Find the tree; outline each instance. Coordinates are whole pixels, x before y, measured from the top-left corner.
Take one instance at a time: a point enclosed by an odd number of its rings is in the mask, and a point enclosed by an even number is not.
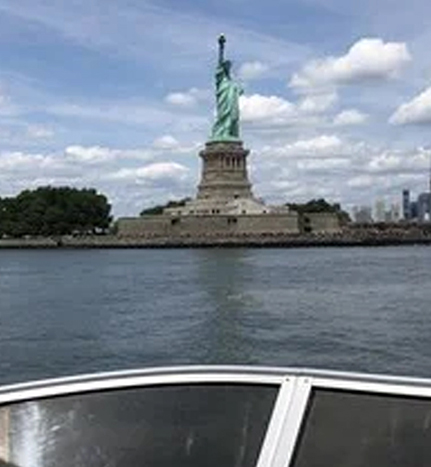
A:
[[[345,224],[350,222],[350,217],[348,213],[342,209],[339,203],[330,204],[324,198],[313,199],[304,204],[292,203],[285,204],[291,209],[300,213],[333,213],[337,215],[339,219],[340,223]]]
[[[176,201],[169,201],[165,204],[163,205],[158,205],[148,208],[145,209],[141,211],[140,216],[149,215],[158,215],[163,214],[164,209],[167,208],[171,208],[184,206],[185,204],[191,200],[191,198],[187,197]]]
[[[79,189],[68,187],[52,187],[48,186],[38,188],[32,191],[26,189],[14,198],[5,198],[0,201],[0,234],[18,237],[25,235],[37,236],[62,235],[76,233],[94,233],[108,228],[112,219],[110,212],[111,207],[104,195],[98,193],[93,189]]]

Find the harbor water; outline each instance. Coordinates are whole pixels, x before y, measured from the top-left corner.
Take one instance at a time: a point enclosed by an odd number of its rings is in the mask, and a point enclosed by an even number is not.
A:
[[[423,246],[359,248],[249,249],[60,250],[0,250],[0,384],[102,371],[182,364],[238,364],[305,367],[414,376],[431,377],[431,248]]]

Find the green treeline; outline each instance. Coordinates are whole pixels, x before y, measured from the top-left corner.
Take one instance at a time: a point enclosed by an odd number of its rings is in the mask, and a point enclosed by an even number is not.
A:
[[[177,201],[172,200],[167,202],[167,203],[162,205],[158,205],[148,208],[145,209],[140,212],[140,216],[151,215],[159,215],[163,214],[164,209],[167,208],[181,207],[185,205],[188,201],[191,201],[191,198],[187,197],[188,198],[184,198]]]
[[[319,199],[312,199],[312,200],[302,204],[296,203],[287,203],[286,206],[295,211],[301,214],[312,213],[332,213],[337,215],[341,223],[346,223],[350,222],[350,217],[348,213],[342,209],[340,203],[333,203],[335,204],[328,203],[325,199],[321,198]]]
[[[0,238],[5,236],[20,237],[27,235],[36,236],[65,235],[69,234],[92,233],[106,230],[110,225],[112,218],[110,214],[111,207],[106,197],[93,189],[79,189],[68,187],[52,187],[48,186],[38,188],[34,190],[25,190],[15,197],[0,198]]]

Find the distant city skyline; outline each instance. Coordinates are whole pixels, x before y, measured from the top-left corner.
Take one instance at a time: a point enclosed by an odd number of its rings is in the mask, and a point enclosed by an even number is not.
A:
[[[416,187],[412,190],[408,188],[404,188],[399,194],[399,198],[387,197],[381,197],[377,199],[371,204],[353,205],[350,211],[351,219],[355,222],[360,223],[381,222],[416,221],[423,222],[427,222],[431,221],[431,171],[430,173],[429,184],[423,190],[422,187]]]
[[[195,195],[200,173],[199,151],[210,134],[214,105],[212,77],[216,56],[218,34],[224,32],[234,72],[246,91],[241,100],[242,124],[241,134],[246,147],[250,149],[250,176],[256,196],[269,203],[304,202],[317,197],[340,203],[346,209],[373,204],[377,199],[397,199],[405,187],[416,193],[426,192],[431,150],[431,59],[429,54],[431,3],[425,0],[365,0],[357,3],[340,0],[269,0],[263,3],[255,0],[182,1],[180,10],[174,0],[73,0],[0,0],[0,196],[14,196],[24,189],[43,185],[93,187],[106,194],[112,203],[115,216],[136,215],[145,207]]]

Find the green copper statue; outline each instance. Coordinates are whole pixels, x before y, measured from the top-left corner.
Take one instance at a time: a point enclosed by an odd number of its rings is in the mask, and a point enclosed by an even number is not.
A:
[[[211,141],[239,141],[239,97],[243,91],[239,84],[233,81],[230,74],[231,66],[231,62],[224,59],[224,47],[226,40],[223,34],[218,38],[219,46],[219,55],[218,64],[215,75],[216,81],[216,109],[217,113],[215,122],[212,129]]]

